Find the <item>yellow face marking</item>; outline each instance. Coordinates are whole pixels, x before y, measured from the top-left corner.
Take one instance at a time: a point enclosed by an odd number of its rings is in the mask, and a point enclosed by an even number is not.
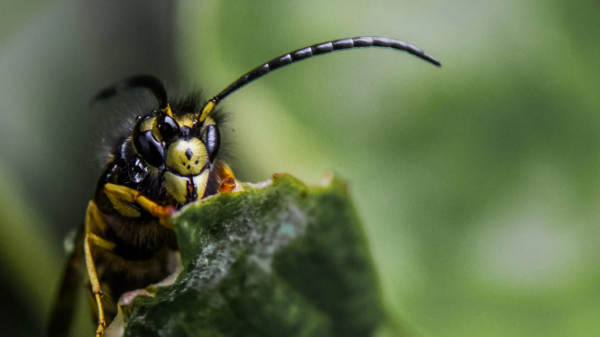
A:
[[[205,127],[209,125],[216,125],[216,123],[211,117],[207,117],[204,122],[203,125]]]
[[[188,141],[180,139],[169,146],[166,164],[169,169],[176,172],[181,175],[185,176],[194,175],[198,175],[207,162],[208,158],[206,149],[203,143],[197,138],[193,138]]]
[[[162,112],[166,114],[170,117],[173,118],[173,114],[171,109],[170,104],[167,104],[167,107],[165,109],[161,109],[161,113]]]
[[[194,126],[194,120],[196,117],[196,115],[191,113],[187,113],[187,114],[182,115],[177,118],[176,117],[176,121],[179,125],[181,127],[187,126],[191,128]]]
[[[162,136],[158,128],[158,119],[153,117],[154,121],[152,125],[152,134],[157,141],[162,142]]]
[[[170,172],[166,172],[164,176],[165,177],[165,181],[164,185],[170,195],[178,201],[182,205],[188,203],[188,194],[190,181],[190,177],[184,177],[176,175]],[[194,185],[195,191],[199,200],[204,194],[206,187],[209,175],[209,170],[205,170],[203,173],[192,178],[192,182]]]
[[[140,126],[140,131],[142,132],[152,130],[155,122],[156,117],[151,117],[153,118],[149,118],[142,122],[142,123]]]

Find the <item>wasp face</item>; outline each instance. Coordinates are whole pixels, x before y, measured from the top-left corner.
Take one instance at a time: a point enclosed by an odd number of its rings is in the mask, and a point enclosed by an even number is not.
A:
[[[149,115],[141,118],[135,126],[133,136],[133,144],[136,151],[148,165],[152,167],[151,171],[157,172],[162,185],[173,198],[182,205],[196,200],[204,194],[212,166],[219,149],[220,141],[220,134],[213,120],[208,118],[202,123],[195,123],[195,114],[180,114],[173,117],[163,114],[156,117]]]

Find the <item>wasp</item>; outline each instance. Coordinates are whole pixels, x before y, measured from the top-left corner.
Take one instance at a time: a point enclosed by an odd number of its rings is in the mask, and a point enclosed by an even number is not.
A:
[[[174,272],[177,266],[177,240],[169,221],[170,216],[183,206],[219,193],[230,193],[236,188],[236,181],[232,171],[220,156],[222,115],[216,106],[235,91],[275,70],[299,61],[336,51],[370,47],[378,47],[404,51],[437,66],[442,66],[438,60],[413,45],[394,39],[378,37],[356,37],[320,43],[282,55],[246,73],[210,100],[206,100],[196,94],[170,100],[163,84],[159,79],[149,75],[134,76],[123,80],[101,91],[95,99],[107,99],[130,89],[144,89],[152,93],[156,101],[156,107],[137,118],[125,132],[117,136],[106,156],[106,162],[85,216],[85,220],[75,240],[75,247],[68,258],[60,289],[51,314],[48,332],[50,336],[67,336],[74,311],[74,302],[77,292],[75,285],[79,276],[85,276],[85,283],[93,298],[93,307],[98,322],[96,337],[102,336],[106,327],[115,317],[118,308],[108,299],[117,299],[126,293],[161,281]]]

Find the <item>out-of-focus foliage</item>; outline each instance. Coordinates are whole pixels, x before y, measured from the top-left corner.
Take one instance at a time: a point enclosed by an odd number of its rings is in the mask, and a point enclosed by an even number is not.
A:
[[[360,222],[350,201],[346,183],[336,178],[327,180],[327,186],[309,187],[288,175],[279,175],[266,185],[259,188],[244,184],[244,192],[222,195],[185,208],[173,221],[181,252],[184,270],[173,285],[159,288],[154,298],[139,295],[125,311],[129,317],[124,336],[372,336],[385,322],[376,275]]]
[[[44,3],[42,7],[0,11],[2,16],[22,15],[21,20],[5,20],[0,41],[0,152],[1,164],[15,186],[0,188],[0,193],[34,209],[56,235],[41,236],[58,251],[61,236],[82,217],[98,174],[91,149],[100,139],[97,122],[112,114],[106,110],[87,111],[87,102],[95,90],[129,73],[152,72],[184,87],[200,84],[209,95],[218,92],[241,74],[269,59],[305,45],[348,36],[375,35],[404,39],[437,56],[444,64],[439,70],[405,54],[375,49],[345,52],[317,58],[275,72],[224,100],[223,107],[232,112],[226,135],[232,146],[234,172],[245,181],[262,181],[273,172],[289,172],[308,182],[316,182],[324,170],[333,169],[348,179],[381,277],[383,301],[393,318],[431,336],[591,336],[600,334],[597,318],[600,314],[599,222],[600,188],[600,2],[587,0],[409,1],[336,1],[179,2],[176,7],[160,9],[145,2],[93,6],[76,2]],[[23,282],[4,262],[0,268],[2,286],[9,294],[31,294],[30,283],[50,294],[54,288],[53,280]],[[13,245],[23,250],[0,259],[36,269],[25,256],[29,247],[42,247],[32,241]],[[43,320],[25,295],[19,295],[18,312],[33,323]],[[19,229],[19,224],[2,218],[0,236],[10,240],[3,228]],[[134,49],[136,40],[152,47]],[[119,33],[105,35],[111,27]]]

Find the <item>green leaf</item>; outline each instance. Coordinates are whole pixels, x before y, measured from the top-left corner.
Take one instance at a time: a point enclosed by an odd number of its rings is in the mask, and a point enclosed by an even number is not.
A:
[[[174,284],[158,288],[154,297],[138,296],[125,310],[126,336],[372,336],[385,321],[376,274],[363,231],[355,210],[350,200],[346,183],[336,178],[329,179],[326,186],[310,187],[288,175],[275,175],[271,183],[266,183],[262,186],[243,184],[243,192],[220,195],[186,207],[172,221],[178,237],[183,265],[183,270]]]

